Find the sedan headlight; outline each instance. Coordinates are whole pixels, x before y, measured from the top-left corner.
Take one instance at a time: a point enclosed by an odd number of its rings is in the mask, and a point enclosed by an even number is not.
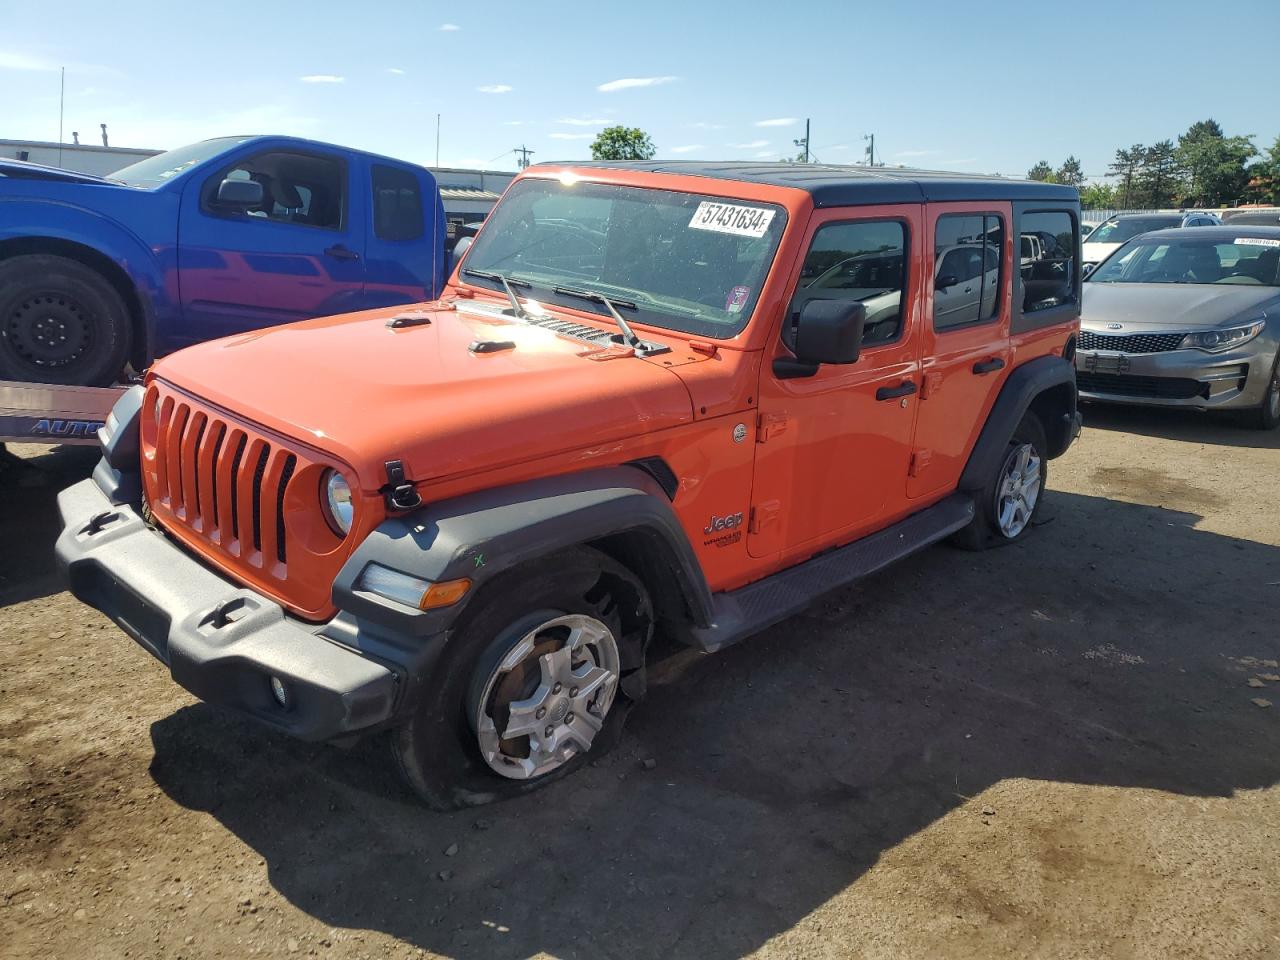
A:
[[[350,487],[346,479],[339,471],[329,469],[324,476],[324,505],[326,509],[326,518],[334,531],[344,536],[350,531],[353,519],[354,509]]]
[[[1211,352],[1222,352],[1239,346],[1257,337],[1265,327],[1265,320],[1259,319],[1246,325],[1187,334],[1178,346],[1182,349],[1193,348]]]

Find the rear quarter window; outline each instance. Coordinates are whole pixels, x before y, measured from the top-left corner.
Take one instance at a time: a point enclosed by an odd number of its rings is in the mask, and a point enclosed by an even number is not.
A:
[[[406,241],[420,238],[424,231],[424,217],[421,191],[418,178],[410,171],[374,163],[371,170],[374,214],[374,233],[377,238],[389,241]]]

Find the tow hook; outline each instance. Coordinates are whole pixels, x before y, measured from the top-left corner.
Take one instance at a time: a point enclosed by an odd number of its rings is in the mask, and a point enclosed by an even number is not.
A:
[[[388,483],[383,489],[385,494],[386,502],[389,509],[403,511],[413,509],[422,504],[422,499],[413,484],[407,481],[402,460],[391,460],[384,463]]]

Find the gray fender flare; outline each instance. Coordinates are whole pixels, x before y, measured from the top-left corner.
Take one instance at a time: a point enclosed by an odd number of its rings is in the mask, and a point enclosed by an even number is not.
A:
[[[1074,364],[1059,356],[1043,356],[1019,366],[1007,378],[977,441],[959,481],[959,489],[967,491],[979,491],[998,468],[1006,448],[1019,423],[1038,398],[1052,391],[1062,397],[1054,405],[1054,412],[1062,414],[1055,421],[1044,423],[1051,458],[1061,455],[1071,443],[1077,428],[1077,397]]]
[[[504,572],[560,550],[623,534],[636,534],[674,577],[690,620],[698,625],[711,623],[711,594],[692,548],[661,485],[643,470],[628,466],[598,468],[491,489],[425,505],[408,515],[386,519],[353,553],[334,580],[333,599],[339,608],[402,633],[425,636],[447,630],[485,584]],[[372,562],[433,582],[470,578],[474,585],[462,602],[424,613],[373,595],[357,587],[360,574]]]

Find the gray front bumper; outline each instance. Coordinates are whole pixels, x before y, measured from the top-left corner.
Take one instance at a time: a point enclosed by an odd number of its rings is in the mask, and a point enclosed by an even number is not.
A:
[[[318,634],[320,629],[288,616],[277,603],[220,577],[146,525],[131,505],[113,505],[91,478],[62,491],[57,499],[64,529],[56,544],[57,559],[76,597],[102,611],[169,668],[175,681],[202,700],[235,708],[303,740],[324,740],[344,736],[384,722],[393,714],[397,676],[386,667]],[[283,708],[271,693],[270,677],[283,680],[290,700]]]
[[[1128,404],[1183,407],[1206,410],[1253,408],[1262,404],[1273,358],[1261,356],[1250,343],[1246,348],[1221,354],[1210,354],[1200,350],[1188,349],[1146,354],[1124,354],[1111,351],[1078,351],[1075,358],[1079,394],[1082,399]],[[1194,395],[1162,395],[1171,393],[1188,394],[1194,390]]]

